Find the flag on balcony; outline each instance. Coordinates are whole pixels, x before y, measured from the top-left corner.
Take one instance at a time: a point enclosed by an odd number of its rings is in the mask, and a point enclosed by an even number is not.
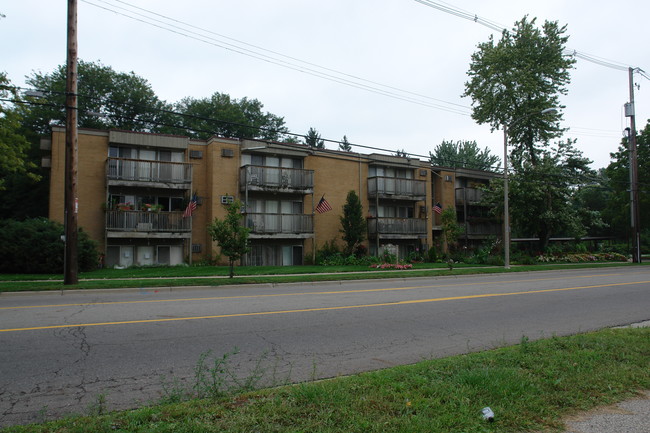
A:
[[[324,199],[324,195],[323,195],[315,209],[317,213],[324,213],[332,210],[332,208],[328,202]]]
[[[196,210],[198,200],[196,194],[194,194],[190,200],[183,214],[183,218],[191,217],[193,212]]]
[[[438,214],[441,214],[443,209],[442,210],[442,205],[438,202],[434,205],[433,210],[434,212]]]

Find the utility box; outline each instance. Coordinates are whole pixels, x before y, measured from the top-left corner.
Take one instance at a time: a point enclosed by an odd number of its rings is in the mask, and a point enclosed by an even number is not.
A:
[[[624,105],[625,109],[625,117],[631,117],[635,115],[634,104],[635,103],[627,103]]]

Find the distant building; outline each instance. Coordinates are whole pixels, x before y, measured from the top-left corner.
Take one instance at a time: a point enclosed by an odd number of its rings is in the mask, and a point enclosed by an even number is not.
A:
[[[250,265],[300,265],[327,241],[336,240],[342,247],[340,219],[348,191],[354,190],[360,198],[368,223],[367,245],[370,254],[381,254],[386,248],[404,258],[415,249],[427,250],[441,237],[440,216],[432,209],[438,204],[443,208],[454,206],[465,232],[460,242],[471,243],[501,232],[499,223],[487,218],[486,210],[480,206],[478,184],[487,182],[494,173],[431,167],[428,161],[378,154],[361,154],[309,147],[305,145],[214,137],[208,140],[197,140],[186,137],[112,130],[106,131],[80,129],[78,136],[78,225],[100,244],[106,266],[120,266],[166,264],[172,265],[218,258],[219,250],[207,233],[207,225],[216,218],[225,217],[224,205],[236,199],[243,202],[242,223],[250,228],[251,250],[241,262]],[[49,214],[52,220],[64,222],[65,129],[53,126],[51,140],[44,140],[44,147],[50,149],[51,180]],[[332,211],[321,213],[313,211],[322,197],[331,205]],[[197,205],[191,216],[186,215],[188,204],[194,197]]]

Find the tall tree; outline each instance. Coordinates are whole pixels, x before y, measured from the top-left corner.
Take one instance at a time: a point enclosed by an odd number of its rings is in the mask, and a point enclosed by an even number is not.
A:
[[[24,109],[22,105],[23,99],[12,85],[5,73],[0,73],[0,98],[18,102],[11,104],[0,101],[0,218],[9,218],[21,220],[31,217],[47,216],[48,206],[47,194],[49,186],[47,172],[39,167],[41,153],[37,145],[32,145],[26,137],[22,114]]]
[[[629,145],[628,139],[624,138],[617,151],[610,154],[612,160],[605,170],[606,178],[606,186],[611,195],[603,212],[604,217],[615,234],[621,236],[628,234],[630,227],[630,206]],[[645,127],[637,133],[637,156],[638,172],[640,228],[644,231],[650,231],[650,195],[648,191],[650,187],[650,119]]]
[[[324,143],[320,135],[317,130],[312,127],[310,127],[305,137],[304,145],[305,144],[311,147],[321,149],[325,148]]]
[[[512,31],[504,30],[499,41],[495,42],[492,35],[486,43],[478,44],[478,51],[473,54],[463,96],[472,97],[472,117],[480,124],[488,123],[493,131],[507,125],[508,140],[513,147],[513,162],[518,165],[528,159],[533,165],[537,164],[540,146],[561,135],[563,131],[559,125],[561,114],[537,115],[543,110],[556,107],[561,109],[560,96],[567,93],[567,86],[570,81],[570,70],[576,59],[563,54],[567,43],[566,26],[560,27],[557,22],[546,21],[540,29],[535,26],[536,20],[525,17],[516,23]]]
[[[229,276],[233,279],[234,273],[234,263],[242,258],[246,253],[250,251],[248,238],[250,229],[241,225],[241,212],[242,204],[238,199],[226,206],[227,214],[223,220],[216,218],[212,223],[208,225],[208,232],[221,248],[221,254],[227,256],[229,260],[230,271]]]
[[[340,218],[342,229],[340,230],[343,235],[342,237],[346,245],[345,252],[348,255],[353,253],[361,242],[365,239],[367,228],[365,219],[363,215],[363,209],[359,197],[354,190],[350,190],[347,195],[346,202],[343,207],[343,214]]]
[[[475,141],[449,141],[443,140],[441,144],[435,147],[433,152],[429,152],[431,165],[437,166],[459,168],[467,168],[490,171],[495,169],[495,166],[499,164],[500,160],[498,156],[491,154],[489,148],[480,149]]]
[[[30,148],[30,144],[21,132],[21,115],[13,106],[0,100],[0,190],[4,190],[6,187],[5,183],[7,176],[15,174],[26,175],[34,180],[38,180],[38,175],[34,173],[35,164],[28,159],[28,152]],[[0,98],[4,100],[12,100],[19,101],[20,97],[16,89],[12,85],[4,72],[0,72]]]
[[[147,80],[133,73],[118,72],[103,64],[80,60],[78,64],[78,118],[80,127],[99,129],[113,128],[145,132],[158,132],[167,115],[162,110],[170,107],[157,97]],[[25,106],[24,121],[27,129],[39,135],[48,134],[50,124],[54,122],[65,123],[66,64],[58,66],[53,72],[46,74],[35,72],[26,80],[27,84],[43,94],[32,99],[33,105]]]
[[[193,137],[206,139],[214,135],[231,138],[258,138],[270,140],[281,140],[288,131],[284,123],[284,119],[271,113],[263,111],[263,104],[256,99],[249,99],[245,97],[241,99],[234,99],[226,94],[216,92],[211,97],[198,99],[189,97],[183,99],[174,105],[174,110],[182,115],[172,117],[173,128],[164,128],[165,132],[187,135]]]
[[[339,144],[339,150],[347,152],[351,152],[352,150],[351,144],[349,142],[346,135],[344,135],[342,140]]]

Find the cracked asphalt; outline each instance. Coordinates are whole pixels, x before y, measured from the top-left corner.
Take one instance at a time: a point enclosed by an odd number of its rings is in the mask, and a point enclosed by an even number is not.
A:
[[[245,378],[261,363],[265,371],[263,386],[296,381],[331,377],[415,362],[425,358],[447,356],[517,343],[524,334],[531,339],[581,332],[650,319],[650,269],[609,268],[518,274],[325,283],[208,288],[152,289],[0,295],[0,426],[38,422],[70,414],[87,414],[102,410],[126,409],[154,402],[181,387],[191,388],[197,361],[209,352],[208,362],[230,352],[230,369]]]

